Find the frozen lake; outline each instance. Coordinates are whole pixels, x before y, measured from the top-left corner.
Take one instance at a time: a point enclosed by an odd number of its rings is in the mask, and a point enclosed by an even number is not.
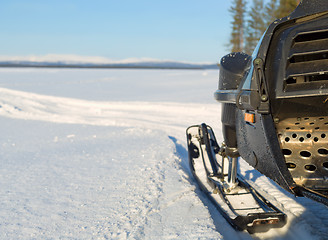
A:
[[[22,68],[18,69],[2,68],[0,71],[0,87],[55,96],[75,98],[82,98],[87,100],[108,101],[151,101],[209,103],[214,103],[213,94],[217,87],[218,79],[218,70],[139,70],[127,69],[123,70],[107,69],[44,69]]]

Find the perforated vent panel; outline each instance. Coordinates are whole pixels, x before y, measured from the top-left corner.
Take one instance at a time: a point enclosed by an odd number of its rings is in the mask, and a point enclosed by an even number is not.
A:
[[[288,168],[295,182],[300,185],[313,189],[328,189],[328,116],[323,116],[321,117],[289,118],[282,121],[276,122],[276,126],[281,147]]]

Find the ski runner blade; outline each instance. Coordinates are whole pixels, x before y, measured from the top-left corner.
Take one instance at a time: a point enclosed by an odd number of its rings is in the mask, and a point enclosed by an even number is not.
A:
[[[228,168],[227,163],[228,159],[224,157],[224,148],[218,145],[212,128],[205,124],[190,126],[186,131],[187,137],[189,163],[193,175],[201,189],[213,203],[227,221],[235,228],[239,230],[246,230],[251,233],[268,231],[271,228],[278,228],[284,226],[286,222],[286,215],[273,205],[244,180],[242,176],[237,175],[237,180],[234,186],[229,185],[227,180],[228,176]],[[216,160],[222,157],[222,161]]]

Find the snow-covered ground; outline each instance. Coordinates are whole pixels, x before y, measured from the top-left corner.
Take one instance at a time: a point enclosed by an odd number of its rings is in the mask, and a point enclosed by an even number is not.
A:
[[[284,228],[250,236],[247,232],[236,232],[220,215],[196,186],[188,168],[185,138],[185,129],[190,125],[205,122],[213,127],[220,142],[220,105],[213,100],[213,93],[217,86],[218,72],[213,70],[112,70],[28,69],[10,69],[2,68],[0,74],[0,239],[254,239],[328,239],[328,207],[301,197],[297,199],[251,168],[243,161],[240,165],[240,171],[261,188],[263,192],[270,193],[272,199],[288,216],[288,223]]]

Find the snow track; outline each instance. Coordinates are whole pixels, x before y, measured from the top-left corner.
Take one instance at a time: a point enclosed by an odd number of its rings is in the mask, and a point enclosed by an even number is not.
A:
[[[81,95],[81,99],[48,95],[22,90],[23,82],[8,81],[0,90],[0,181],[3,185],[0,189],[0,239],[253,239],[327,239],[328,208],[309,199],[295,198],[242,161],[239,170],[249,180],[261,188],[288,216],[288,223],[284,228],[250,236],[244,232],[236,232],[222,217],[196,186],[188,168],[185,138],[185,129],[190,125],[205,122],[213,127],[219,142],[221,142],[219,121],[220,105],[214,102],[199,104],[187,102],[152,101],[153,95],[142,101],[103,101],[87,100]],[[196,80],[188,89],[188,80],[199,78],[199,72],[187,71],[184,76],[181,72],[154,71],[150,73],[143,71],[146,76],[154,74],[160,78],[162,74],[174,77],[166,80],[172,84],[171,89],[183,86],[182,90],[171,97],[177,100],[183,91],[192,92],[197,88]],[[41,72],[34,70],[30,72],[15,72],[15,78],[28,75],[29,79]],[[27,87],[46,92],[37,87],[43,84],[42,79]],[[84,81],[78,85],[78,93],[86,89]],[[124,75],[124,71],[118,73],[127,79],[131,74]],[[183,79],[174,86],[177,76]],[[89,84],[95,84],[98,80],[86,81]],[[8,89],[7,85],[14,89],[14,82],[17,90]],[[143,74],[141,70],[132,73]],[[210,73],[208,78],[214,77]]]

